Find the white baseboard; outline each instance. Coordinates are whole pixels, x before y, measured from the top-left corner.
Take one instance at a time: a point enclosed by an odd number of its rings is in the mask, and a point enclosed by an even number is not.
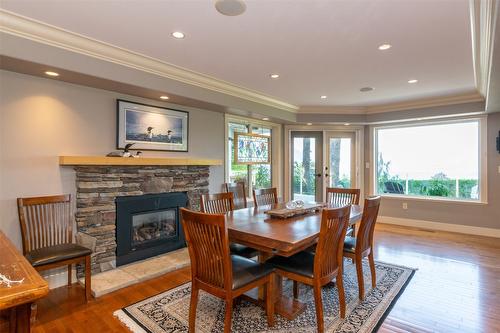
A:
[[[487,228],[481,227],[453,224],[444,223],[429,221],[394,217],[386,216],[379,216],[376,223],[390,224],[404,226],[414,227],[424,229],[442,231],[452,232],[473,235],[492,237],[496,238],[500,238],[500,229]]]

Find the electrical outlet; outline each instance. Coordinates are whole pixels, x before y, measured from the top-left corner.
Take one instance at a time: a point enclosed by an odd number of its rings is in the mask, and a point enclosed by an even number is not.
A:
[[[402,208],[405,210],[409,209],[408,208],[408,206],[406,202],[403,202],[402,204]]]

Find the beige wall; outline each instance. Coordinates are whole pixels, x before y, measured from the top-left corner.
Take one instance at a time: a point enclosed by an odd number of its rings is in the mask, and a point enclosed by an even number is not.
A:
[[[385,216],[407,219],[421,220],[435,222],[487,228],[500,229],[500,175],[499,171],[500,163],[500,155],[496,150],[496,138],[500,129],[500,112],[488,114],[487,123],[487,174],[488,204],[463,203],[450,201],[446,202],[441,202],[409,199],[407,198],[383,198],[381,205],[380,215]],[[365,132],[365,160],[370,161],[370,151],[372,135],[367,125]],[[371,169],[365,169],[365,193],[369,193],[369,186],[372,181],[371,173]],[[407,210],[402,209],[402,202],[407,202],[408,206]]]
[[[20,235],[15,198],[22,196],[33,196],[75,192],[75,177],[72,168],[58,166],[58,155],[103,155],[115,149],[116,123],[116,98],[168,107],[169,104],[82,86],[5,71],[0,72],[0,229],[20,247]],[[169,105],[190,112],[189,135],[189,153],[144,152],[145,156],[191,157],[224,159],[224,121],[223,114],[209,111]],[[218,191],[224,179],[223,166],[210,168],[210,191]]]

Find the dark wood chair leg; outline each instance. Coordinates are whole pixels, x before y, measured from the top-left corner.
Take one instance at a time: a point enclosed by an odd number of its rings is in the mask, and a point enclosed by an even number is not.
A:
[[[196,286],[192,285],[191,294],[190,306],[189,313],[189,333],[195,333],[196,321],[196,312],[198,300],[198,296],[199,290]]]
[[[299,297],[299,285],[297,281],[293,281],[293,296],[295,300],[296,298],[296,301]]]
[[[274,286],[274,273],[270,274],[268,282],[266,285],[266,306],[267,318],[268,326],[270,327],[274,326],[274,295],[273,284]]]
[[[346,308],[345,296],[345,292],[343,284],[343,280],[342,271],[340,270],[338,275],[337,276],[336,281],[338,290],[339,298],[340,312],[340,316],[341,318],[345,318]]]
[[[368,257],[369,261],[370,269],[371,272],[372,288],[375,288],[376,286],[376,273],[374,261],[374,257],[373,252],[371,252]]]
[[[316,311],[317,323],[318,333],[323,333],[324,331],[324,327],[323,308],[321,291],[322,287],[318,284],[313,285],[314,293],[315,305]]]
[[[91,298],[91,259],[90,255],[89,255],[85,257],[85,292],[86,302],[89,302]]]
[[[364,299],[364,282],[363,275],[362,260],[361,256],[356,256],[355,261],[357,275],[359,294],[359,299],[362,300]]]
[[[231,332],[231,328],[232,310],[233,300],[231,299],[226,299],[225,319],[224,320],[224,333],[229,333]]]
[[[72,284],[72,266],[70,263],[68,266],[68,286],[71,286]]]

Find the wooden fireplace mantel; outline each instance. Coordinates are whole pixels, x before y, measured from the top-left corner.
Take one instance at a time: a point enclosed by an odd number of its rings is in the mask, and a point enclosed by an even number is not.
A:
[[[168,165],[177,166],[191,165],[206,166],[219,166],[223,164],[222,160],[216,159],[177,158],[162,158],[144,157],[134,158],[95,156],[59,156],[59,165],[64,166],[75,166],[79,165],[83,166],[88,165],[103,166],[101,165],[120,166],[164,166]]]

